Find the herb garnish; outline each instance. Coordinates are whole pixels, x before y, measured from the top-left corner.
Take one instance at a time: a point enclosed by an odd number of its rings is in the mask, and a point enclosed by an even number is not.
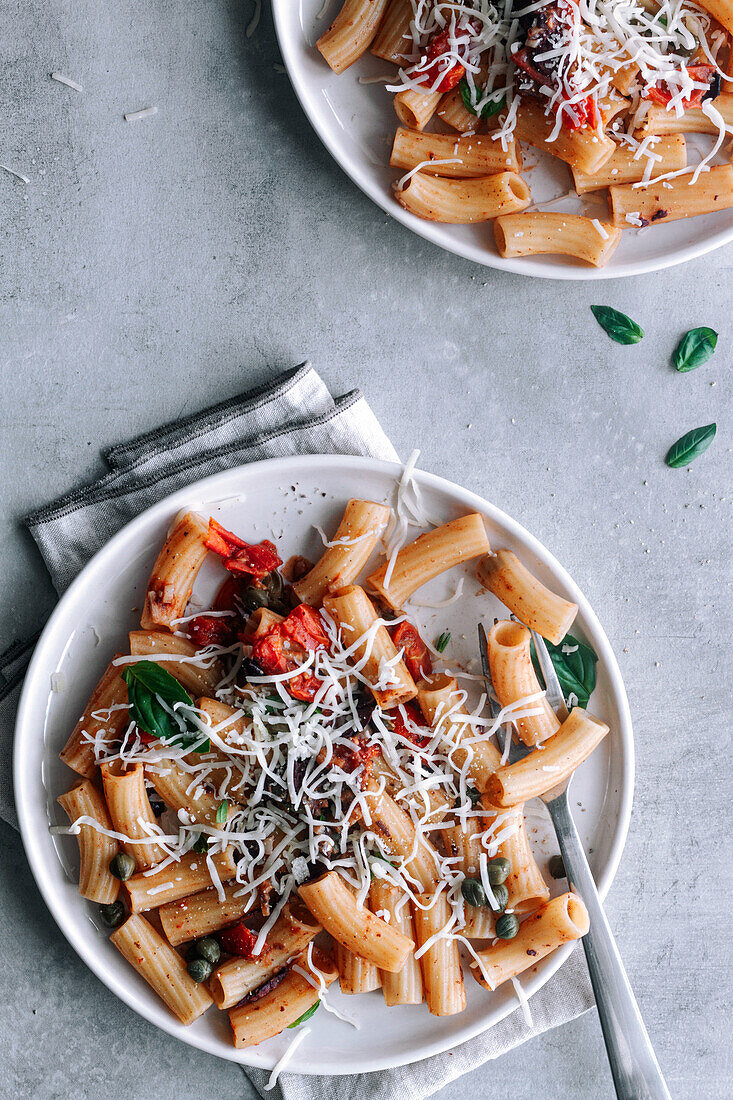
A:
[[[590,309],[598,322],[611,339],[620,344],[627,345],[638,343],[644,337],[644,332],[639,325],[626,315],[612,307],[599,305],[591,305]]]
[[[440,653],[444,652],[451,639],[451,632],[446,630],[441,633],[435,644],[436,650]]]
[[[673,353],[673,363],[678,372],[687,372],[693,370],[707,362],[713,355],[717,344],[718,334],[711,328],[704,326],[689,330],[682,338]]]
[[[311,1007],[304,1012],[301,1016],[288,1026],[288,1028],[295,1028],[312,1017],[317,1010],[321,1003],[319,997]]]
[[[220,824],[225,822],[227,817],[229,806],[228,800],[224,799],[218,807],[216,817],[216,822]]]
[[[667,454],[665,460],[668,466],[675,468],[687,466],[707,449],[715,436],[717,428],[716,423],[712,423],[689,431],[674,443]]]
[[[554,645],[545,639],[546,647],[555,670],[567,705],[577,705],[585,708],[596,685],[596,665],[598,658],[592,648],[567,633],[559,645]],[[545,686],[533,641],[531,647],[531,655],[540,683]],[[571,695],[575,697],[576,702],[570,699]]]
[[[487,119],[496,114],[504,108],[506,104],[505,96],[500,96],[498,99],[492,98],[484,105],[479,114],[476,109],[477,104],[485,96],[485,90],[482,94],[477,87],[475,91],[477,98],[475,99],[468,81],[465,77],[461,80],[460,87],[461,97],[465,108],[468,112],[483,119]]]
[[[193,700],[178,681],[166,670],[153,661],[141,661],[133,665],[126,666],[122,673],[122,679],[126,683],[131,718],[140,729],[168,744],[191,748],[197,752],[210,752],[210,741],[202,738],[201,730],[192,720],[188,712],[179,710],[171,713],[177,703],[181,703],[188,707],[193,707]]]

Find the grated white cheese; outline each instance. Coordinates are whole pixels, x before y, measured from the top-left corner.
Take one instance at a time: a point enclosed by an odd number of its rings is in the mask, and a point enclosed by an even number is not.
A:
[[[154,106],[150,106],[136,111],[125,113],[123,116],[125,121],[132,122],[147,118],[157,114],[158,108]]]
[[[52,72],[50,75],[51,79],[72,89],[78,92],[82,92],[83,88],[80,84],[60,73],[56,72]]]

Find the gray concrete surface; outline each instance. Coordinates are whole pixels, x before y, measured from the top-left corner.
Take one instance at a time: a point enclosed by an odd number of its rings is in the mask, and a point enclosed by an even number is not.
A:
[[[54,599],[30,540],[14,521],[26,510],[101,472],[98,448],[213,403],[309,355],[335,392],[360,384],[401,452],[420,446],[423,465],[478,490],[523,521],[569,568],[597,609],[621,660],[635,720],[638,758],[636,801],[628,847],[607,908],[674,1097],[730,1097],[729,990],[730,788],[725,746],[732,712],[722,685],[730,678],[731,250],[643,279],[599,285],[540,282],[498,275],[437,251],[386,217],[353,187],[314,138],[283,75],[266,2],[259,33],[245,40],[251,0],[129,0],[117,6],[97,0],[5,0],[0,28],[3,58],[0,161],[30,177],[27,185],[0,171],[0,360],[3,380],[0,644],[40,623]],[[29,874],[17,835],[0,827],[1,1097],[167,1098],[248,1096],[239,1068],[185,1048],[138,1019],[88,972],[55,928]],[[592,1013],[448,1087],[440,1100],[476,1095],[501,1100],[608,1100],[612,1096],[596,1017]],[[690,375],[676,375],[668,360],[680,332],[700,323],[720,330],[719,350],[711,364]],[[690,470],[669,471],[661,461],[670,443],[689,427],[718,420],[715,444]],[[635,315],[648,334],[637,348],[619,348],[596,327],[587,306],[600,300]],[[84,85],[81,95],[48,80],[57,69]],[[122,114],[152,104],[158,116],[130,125]]]

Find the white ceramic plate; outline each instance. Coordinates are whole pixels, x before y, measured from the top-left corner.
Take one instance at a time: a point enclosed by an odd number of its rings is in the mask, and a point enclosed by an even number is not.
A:
[[[621,244],[607,266],[598,270],[562,257],[542,256],[503,260],[495,250],[491,223],[476,225],[447,225],[425,221],[404,210],[392,197],[391,185],[399,173],[388,167],[392,142],[398,122],[392,104],[392,96],[379,84],[360,84],[357,78],[389,74],[395,68],[368,53],[339,77],[331,71],[314,46],[337,12],[341,0],[332,0],[323,18],[317,19],[323,0],[273,0],[274,19],[282,55],[296,93],[313,127],[338,164],[374,202],[413,231],[441,247],[483,265],[530,276],[574,280],[601,279],[647,273],[698,257],[733,240],[733,209],[652,227],[647,231],[625,230]],[[555,158],[529,149],[525,161],[534,166],[524,170],[535,202],[545,202],[573,188],[569,170]],[[574,197],[551,205],[565,213],[584,213],[591,217],[608,218],[606,199],[587,195],[585,202]],[[688,135],[690,146],[697,139]]]
[[[212,515],[246,537],[275,539],[283,559],[296,552],[315,558],[321,545],[312,523],[333,531],[349,496],[389,501],[401,469],[397,464],[344,456],[309,456],[255,463],[211,477],[175,494],[142,514],[113,538],[92,560],[61,600],[38,643],[25,682],[18,715],[14,758],[17,810],[26,851],[42,895],[67,939],[98,977],[139,1014],[171,1034],[207,1052],[250,1065],[272,1068],[295,1034],[291,1031],[250,1050],[236,1051],[231,1044],[227,1015],[212,1009],[188,1029],[177,1022],[94,924],[96,907],[77,893],[77,847],[74,837],[50,835],[49,824],[68,823],[54,800],[74,778],[56,757],[114,650],[126,648],[126,631],[136,627],[150,569],[173,516],[184,506]],[[633,780],[632,734],[627,701],[618,666],[605,635],[586,599],[554,558],[519,524],[477,496],[434,475],[416,473],[429,513],[445,521],[471,510],[483,512],[492,544],[513,549],[548,585],[580,604],[576,630],[598,653],[598,683],[591,708],[610,724],[611,734],[579,771],[573,784],[572,807],[602,896],[609,888],[622,851],[630,815]],[[442,1019],[430,1016],[424,1006],[385,1009],[379,992],[355,998],[331,991],[343,1010],[359,1019],[360,1031],[322,1011],[289,1067],[293,1072],[335,1074],[376,1070],[410,1062],[449,1049],[490,1027],[518,1006],[512,985],[489,995],[467,976],[468,1008],[460,1015]],[[471,566],[454,570],[420,590],[421,599],[445,599],[463,574],[467,598],[442,611],[419,610],[417,618],[429,638],[452,629],[451,656],[458,660],[476,659],[476,621],[507,613],[489,594],[479,594]],[[529,996],[536,992],[569,956],[570,944],[529,970],[522,980]],[[531,839],[542,868],[556,849],[542,804],[537,802],[537,821],[531,820]],[[205,564],[193,597],[211,598],[221,580],[221,568],[215,562]],[[66,690],[51,692],[51,674],[62,673]]]

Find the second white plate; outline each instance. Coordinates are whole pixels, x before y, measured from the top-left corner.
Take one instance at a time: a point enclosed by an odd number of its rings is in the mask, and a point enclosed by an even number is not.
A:
[[[297,552],[315,559],[322,545],[312,524],[334,531],[349,496],[390,502],[401,468],[395,463],[343,456],[298,456],[240,467],[196,483],[149,509],[115,536],[92,560],[61,600],[38,643],[27,675],[18,714],[14,757],[16,801],[23,841],[39,888],[57,923],[83,960],[110,989],[148,1021],[198,1049],[249,1065],[272,1069],[294,1036],[292,1031],[245,1051],[233,1049],[226,1014],[211,1010],[188,1028],[179,1023],[95,925],[96,908],[77,894],[77,843],[72,836],[51,836],[49,825],[67,823],[55,800],[75,778],[57,756],[114,651],[126,648],[126,632],[137,627],[150,569],[173,516],[184,506],[212,515],[246,538],[274,538],[284,559]],[[626,694],[612,649],[587,600],[550,553],[515,521],[473,493],[432,475],[416,472],[428,512],[443,522],[472,510],[483,513],[492,545],[513,549],[544,582],[580,606],[574,632],[590,643],[598,655],[598,683],[590,707],[610,725],[611,732],[573,780],[572,805],[601,895],[605,896],[620,859],[630,816],[633,780],[632,734]],[[350,998],[332,990],[328,996],[360,1024],[359,1031],[321,1011],[313,1022],[312,1033],[297,1051],[288,1071],[332,1075],[378,1070],[414,1061],[452,1048],[488,1028],[517,1008],[517,998],[510,984],[489,995],[467,975],[468,1008],[460,1015],[444,1018],[431,1017],[424,1006],[385,1009],[380,992]],[[470,562],[421,588],[420,598],[436,602],[454,591],[458,577],[464,577],[464,596],[449,608],[419,611],[416,619],[429,638],[451,629],[451,659],[477,662],[476,622],[507,614],[505,608],[478,587]],[[557,846],[541,802],[528,807],[531,842],[543,871]],[[522,983],[530,998],[569,957],[570,944],[523,974]],[[204,601],[212,597],[221,580],[221,568],[207,562],[194,593]],[[59,672],[65,691],[51,691],[51,674]]]
[[[560,257],[544,256],[502,260],[495,249],[491,222],[477,225],[449,225],[425,221],[403,209],[393,198],[391,185],[397,174],[388,167],[392,141],[398,123],[390,95],[381,84],[360,84],[358,78],[390,74],[395,68],[368,53],[339,77],[331,71],[314,46],[337,12],[340,0],[333,0],[319,20],[323,0],[273,0],[273,13],[282,56],[297,96],[317,134],[344,171],[380,207],[414,232],[445,249],[483,265],[528,276],[572,280],[604,279],[647,273],[687,261],[733,241],[733,209],[652,227],[647,231],[626,230],[620,246],[606,267],[597,269]],[[555,158],[531,150],[531,161],[538,164],[524,171],[535,202],[544,202],[564,194],[573,186],[569,170]],[[578,199],[554,205],[566,213],[587,213],[592,217],[607,217],[606,201],[591,198],[592,210]]]

